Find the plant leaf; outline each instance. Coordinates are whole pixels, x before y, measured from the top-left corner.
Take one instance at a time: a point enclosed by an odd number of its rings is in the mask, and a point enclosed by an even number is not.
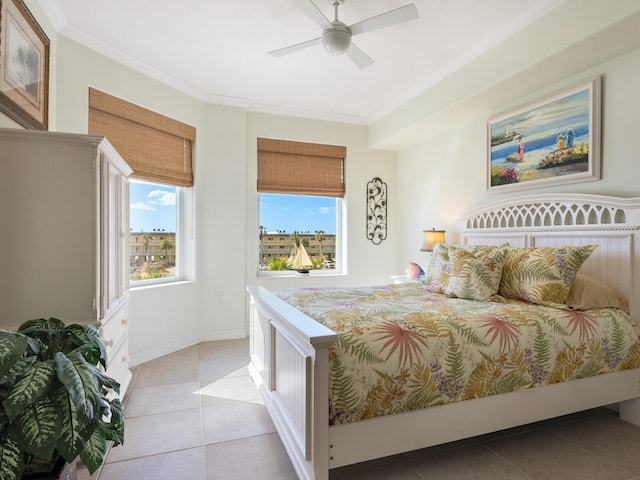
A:
[[[37,401],[50,389],[56,378],[55,371],[55,365],[53,361],[36,362],[14,386],[6,399],[3,403],[9,420],[14,420],[23,410]]]
[[[79,426],[75,406],[71,400],[65,386],[61,385],[53,394],[56,404],[59,406],[61,414],[61,429],[56,448],[67,462],[72,462],[79,454],[84,447],[84,442],[88,439],[83,436]]]
[[[101,338],[98,330],[95,326],[87,323],[84,327],[84,331],[86,335],[90,340],[92,344],[96,346],[99,352],[99,358],[93,361],[88,359],[89,363],[93,364],[97,364],[98,360],[106,371],[107,365],[107,355],[106,348]]]
[[[0,377],[0,401],[3,401],[9,394],[18,379],[29,369],[30,369],[36,360],[35,355],[18,359],[14,365],[4,376]]]
[[[27,349],[27,338],[20,334],[3,330],[0,330],[0,377],[6,374]]]
[[[40,458],[47,459],[52,458],[53,453],[57,440],[60,427],[60,415],[54,404],[50,398],[44,397],[37,402],[29,406],[13,421],[16,428],[16,437],[22,449],[31,454]]]
[[[124,441],[124,408],[119,398],[116,398],[110,402],[110,417],[109,422],[103,422],[100,427],[103,431],[103,434],[107,440],[114,441],[113,446],[123,445]]]
[[[16,440],[11,433],[11,429],[4,429],[0,435],[0,478],[4,480],[16,480],[21,478],[23,467],[24,458],[22,450]]]
[[[25,322],[19,327],[18,332],[26,335],[38,341],[42,342],[42,347],[38,353],[38,356],[40,360],[51,359],[54,353],[61,350],[65,340],[64,330],[65,324],[60,320],[53,318],[47,319],[36,319]]]
[[[119,394],[120,392],[120,384],[114,379],[100,372],[100,381],[103,387],[104,388],[113,390],[115,393]]]
[[[87,362],[93,365],[101,364],[106,370],[107,359],[106,349],[104,345],[97,329],[94,325],[80,325],[74,324],[67,327],[69,337],[67,346],[70,347],[63,353],[69,353],[70,351],[77,350],[81,353]]]
[[[37,356],[39,356],[44,347],[45,348],[46,348],[42,342],[38,339],[37,338],[27,337],[27,339],[30,351]]]
[[[89,438],[80,454],[81,459],[92,475],[101,465],[106,455],[106,441],[104,436],[99,427],[97,428]]]
[[[37,337],[43,333],[47,335],[58,333],[65,328],[65,324],[60,320],[53,318],[45,319],[42,318],[30,320],[25,322],[19,327],[18,332],[28,336]]]
[[[78,416],[78,421],[81,427],[83,427],[97,418],[101,415],[99,409],[101,402],[101,393],[98,381],[101,377],[99,370],[94,366],[88,363],[78,350],[65,355],[63,352],[57,352],[54,357],[56,364],[56,370],[58,378],[66,387],[70,397],[74,403]]]

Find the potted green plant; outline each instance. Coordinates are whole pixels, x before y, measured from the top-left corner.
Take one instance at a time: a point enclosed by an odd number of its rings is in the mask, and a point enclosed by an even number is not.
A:
[[[124,442],[124,413],[119,397],[119,384],[100,370],[100,365],[106,370],[106,350],[96,327],[92,325],[67,325],[55,318],[26,321],[16,332],[0,330],[0,478],[4,480],[20,479],[24,466],[38,459],[53,461],[58,454],[71,464],[78,456],[92,474],[101,465],[106,454],[108,440],[116,447]]]

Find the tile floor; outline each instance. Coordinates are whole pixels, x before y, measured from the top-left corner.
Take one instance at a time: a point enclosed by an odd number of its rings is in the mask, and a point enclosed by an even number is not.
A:
[[[90,480],[253,480],[295,480],[296,476],[272,423],[248,374],[248,340],[234,340],[203,343],[133,368],[133,378],[126,400],[125,445],[111,450],[101,470],[92,476]],[[491,480],[640,480],[640,428],[621,421],[609,409],[598,409],[537,424],[333,470],[331,480],[452,480],[456,479]],[[80,471],[78,480],[89,479],[87,471]]]

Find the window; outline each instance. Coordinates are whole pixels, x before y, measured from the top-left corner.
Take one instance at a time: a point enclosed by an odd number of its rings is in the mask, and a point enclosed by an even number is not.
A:
[[[89,92],[89,134],[105,136],[133,169],[130,188],[130,279],[133,285],[180,280],[185,275],[191,277],[195,263],[192,248],[186,248],[185,243],[193,243],[193,203],[191,187],[193,183],[192,156],[195,128],[170,118],[91,88]]]
[[[337,238],[342,198],[330,197],[259,193],[259,263],[261,271],[278,271],[294,269],[335,272],[336,258],[341,256],[337,248],[340,244]],[[304,259],[294,265],[298,250]],[[270,235],[274,230],[287,234],[275,236]]]
[[[294,270],[316,273],[343,271],[342,258],[343,245],[341,232],[343,204],[342,198],[345,192],[344,173],[345,147],[258,138],[258,182],[257,187],[259,200],[258,231],[259,240],[258,259],[259,270],[263,272]]]
[[[179,238],[177,230],[178,222],[178,215],[177,202],[180,187],[135,180],[130,181],[130,281],[142,281],[156,279],[174,279],[179,276],[176,270],[176,255]]]

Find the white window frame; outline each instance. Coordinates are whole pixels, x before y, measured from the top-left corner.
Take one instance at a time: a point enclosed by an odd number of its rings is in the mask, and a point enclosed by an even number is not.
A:
[[[169,284],[195,280],[195,224],[194,220],[195,216],[195,198],[194,187],[171,186],[176,189],[176,213],[177,217],[176,224],[176,276],[141,280],[130,280],[130,288],[133,289],[158,285],[165,285]],[[160,185],[164,184],[157,182],[151,182]]]

